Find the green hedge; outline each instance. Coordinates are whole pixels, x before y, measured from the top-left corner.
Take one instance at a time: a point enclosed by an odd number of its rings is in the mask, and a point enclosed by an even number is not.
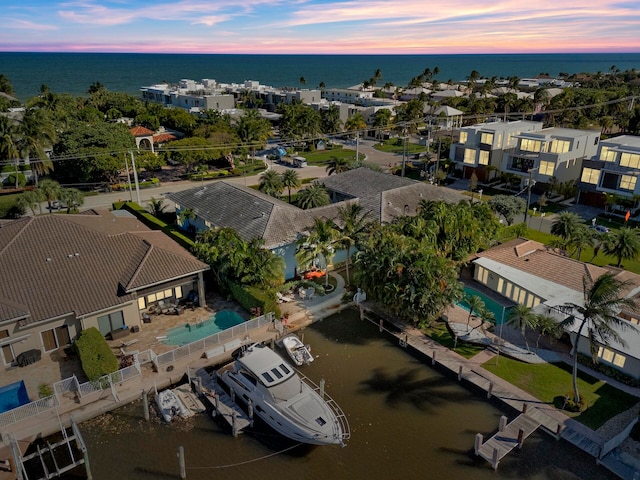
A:
[[[139,188],[142,189],[150,188],[160,186],[160,182],[159,179],[154,177],[144,182],[139,182]],[[123,183],[121,184],[114,184],[110,185],[111,190],[116,191],[124,190],[128,190],[129,186],[128,183]],[[133,182],[132,185],[133,187]]]
[[[254,286],[250,287],[245,287],[228,281],[228,286],[234,299],[244,308],[249,311],[257,307],[261,308],[262,313],[274,312],[276,318],[280,318],[281,314],[280,308],[276,300],[275,292],[269,292]]]
[[[118,361],[115,355],[100,332],[96,328],[92,327],[81,332],[79,337],[75,343],[75,348],[77,349],[83,370],[87,377],[91,381],[96,381],[101,377],[117,371],[119,367]]]
[[[151,214],[141,206],[134,202],[116,202],[112,205],[114,210],[124,209],[132,213],[141,221],[150,228],[154,230],[160,230],[189,251],[193,248],[195,242],[189,237],[177,230],[173,226],[166,223]]]
[[[594,364],[591,356],[589,356],[582,354],[578,354],[578,362],[615,380],[635,388],[640,387],[640,381],[629,375],[611,366],[600,363]]]
[[[16,183],[16,176],[15,172],[8,176],[4,182],[5,185],[9,187],[15,187]],[[25,186],[27,182],[26,178],[23,173],[18,173],[18,187],[23,187]]]

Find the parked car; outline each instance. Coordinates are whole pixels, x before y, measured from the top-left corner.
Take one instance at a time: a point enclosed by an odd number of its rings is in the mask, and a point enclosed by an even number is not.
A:
[[[610,231],[610,229],[604,226],[600,225],[593,225],[589,228],[595,229],[597,232],[602,233],[609,233]]]

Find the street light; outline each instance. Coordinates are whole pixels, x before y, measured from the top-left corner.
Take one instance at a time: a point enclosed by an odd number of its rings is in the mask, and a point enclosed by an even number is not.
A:
[[[528,182],[527,186],[528,194],[525,212],[524,215],[524,221],[525,225],[527,223],[528,213],[530,203],[531,199],[531,190],[534,183],[535,185],[535,181],[532,180],[532,175],[534,171],[539,170],[539,167],[535,167],[528,170],[529,175]]]

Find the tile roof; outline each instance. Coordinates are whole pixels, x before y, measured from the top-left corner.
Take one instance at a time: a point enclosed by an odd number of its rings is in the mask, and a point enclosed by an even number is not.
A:
[[[591,282],[610,270],[605,268],[581,262],[562,255],[541,243],[521,238],[517,238],[498,246],[477,254],[477,257],[486,258],[493,260],[546,280],[562,285],[578,292],[583,292],[583,279],[586,275]]]
[[[184,252],[179,254],[140,238],[138,234],[154,236],[142,225],[137,233],[127,233],[130,222],[120,223],[121,218],[113,217],[107,212],[103,215],[48,215],[20,219],[0,227],[0,263],[3,267],[3,274],[0,278],[0,298],[28,308],[30,315],[25,323],[31,323],[72,313],[81,316],[132,301],[135,290],[207,270],[208,266]],[[7,308],[0,307],[0,322],[10,319],[12,314]],[[102,224],[112,227],[105,232],[99,229]]]
[[[129,129],[130,133],[135,137],[148,136],[152,136],[154,135],[154,131],[142,126],[136,126]]]
[[[162,133],[153,136],[153,142],[157,144],[160,144],[172,141],[177,139],[178,138],[174,135],[170,133]]]
[[[410,179],[378,172],[368,168],[362,167],[338,174],[326,177],[318,180],[329,190],[354,198],[361,198],[372,196],[390,190],[418,183],[418,182]]]

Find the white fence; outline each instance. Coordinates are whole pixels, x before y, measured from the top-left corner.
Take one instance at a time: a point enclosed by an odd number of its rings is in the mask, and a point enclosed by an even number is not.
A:
[[[53,385],[54,395],[24,405],[0,414],[0,427],[7,426],[30,418],[52,409],[60,406],[60,396],[68,392],[73,392],[79,400],[95,392],[110,389],[117,401],[116,385],[138,377],[142,375],[141,364],[152,362],[157,369],[196,353],[201,353],[217,345],[223,344],[234,337],[249,335],[250,331],[260,328],[272,322],[274,317],[274,313],[269,313],[200,340],[187,344],[165,353],[158,355],[151,350],[143,351],[136,355],[134,364],[102,377],[96,380],[83,383],[79,383],[75,375],[57,382]]]

